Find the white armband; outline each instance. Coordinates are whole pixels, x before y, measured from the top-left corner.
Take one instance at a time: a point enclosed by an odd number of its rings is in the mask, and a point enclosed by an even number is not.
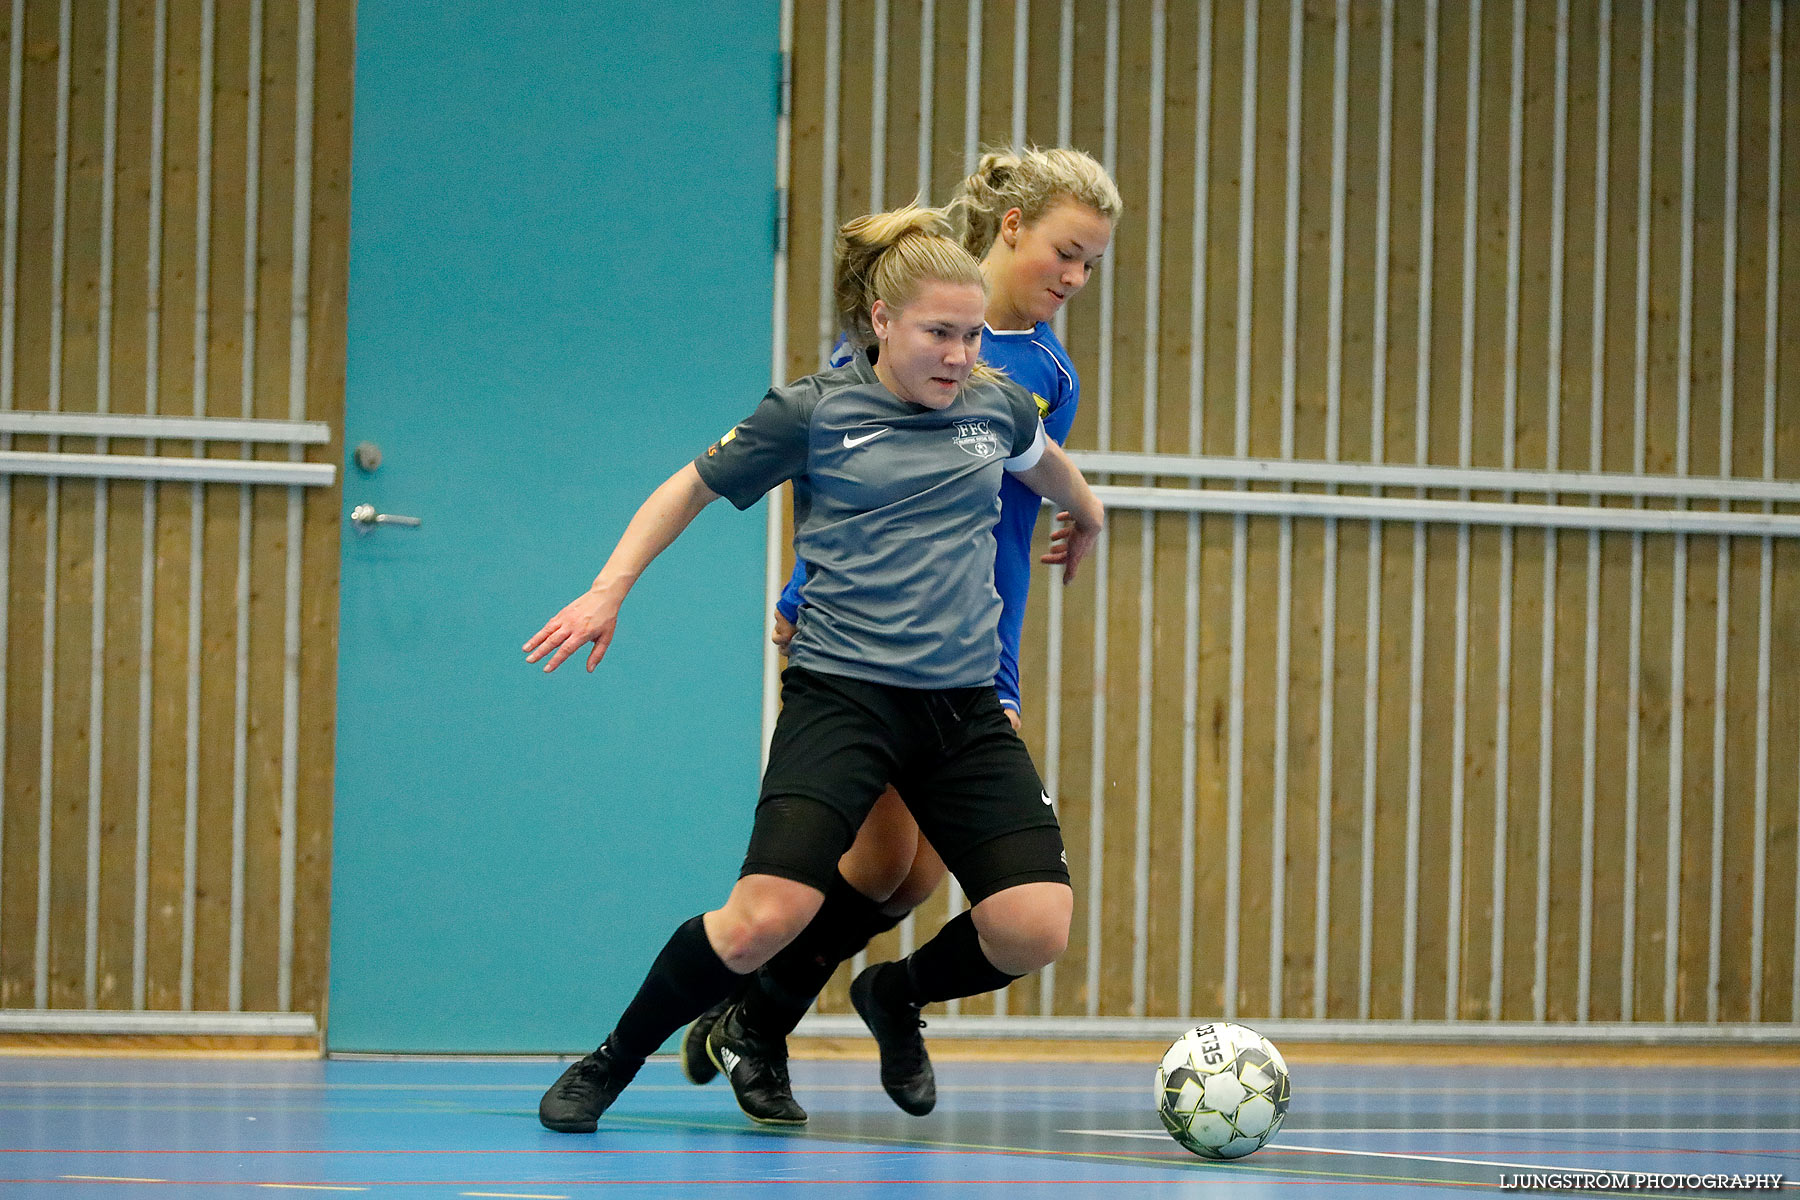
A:
[[[1006,471],[1016,473],[1029,470],[1038,464],[1045,450],[1048,440],[1041,420],[1037,422],[1035,436],[1027,449],[1004,461]]]

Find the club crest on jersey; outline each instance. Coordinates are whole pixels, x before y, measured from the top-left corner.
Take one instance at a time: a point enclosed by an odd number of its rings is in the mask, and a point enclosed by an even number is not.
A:
[[[983,459],[993,457],[998,451],[997,439],[990,429],[989,423],[984,420],[965,420],[956,422],[955,445],[972,456]]]

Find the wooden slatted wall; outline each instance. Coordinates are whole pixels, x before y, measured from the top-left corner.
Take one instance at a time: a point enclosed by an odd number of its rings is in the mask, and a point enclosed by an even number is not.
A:
[[[787,373],[818,369],[822,223],[925,192],[941,203],[968,167],[973,144],[1064,139],[1111,162],[1128,206],[1104,274],[1069,306],[1066,339],[1084,382],[1071,448],[1478,466],[1800,479],[1793,388],[1800,295],[1800,28],[1781,4],[1497,3],[1081,0],[796,0]],[[1059,681],[1049,676],[1048,579],[1035,586],[1024,660],[1027,735],[1043,763],[1049,688],[1060,688],[1059,801],[1079,896],[1074,935],[1048,1003],[1029,979],[1001,1002],[1009,1013],[1427,1019],[1788,1020],[1795,1018],[1796,809],[1800,805],[1799,548],[1791,540],[1522,530],[1113,512],[1107,562],[1066,593]],[[1183,991],[1181,845],[1195,848],[1189,982]],[[1190,835],[1181,814],[1191,654],[1196,819]],[[1139,617],[1145,520],[1152,521],[1148,658]],[[978,34],[975,143],[966,136],[971,32]],[[1148,732],[1147,831],[1140,829],[1139,720]],[[1024,112],[1013,110],[1017,20],[1025,45]],[[1233,762],[1241,763],[1241,845],[1230,838]],[[1772,668],[1766,707],[1758,702],[1759,642],[1767,632]],[[1594,686],[1587,679],[1589,587],[1597,610]],[[945,918],[941,895],[918,915],[921,941]],[[1185,644],[1188,588],[1197,590],[1199,641]],[[1474,499],[1585,502],[1585,496],[1475,494]],[[1161,180],[1160,224],[1149,227],[1152,174]],[[841,977],[820,1008],[846,1012]],[[871,73],[885,32],[885,86]],[[1384,129],[1383,43],[1392,115]]]
[[[0,507],[11,521],[4,554],[3,854],[0,858],[0,1007],[322,1012],[325,997],[337,593],[338,490],[16,477],[0,481]],[[310,419],[342,427],[353,7],[347,0],[216,4],[211,0],[31,0],[0,11],[0,45],[11,58],[15,115],[6,149],[18,183],[6,250],[17,271],[5,316],[10,409]],[[240,457],[236,446],[21,436],[11,449]],[[300,556],[297,714],[284,701],[289,552]],[[283,831],[284,725],[294,719],[292,829]],[[296,193],[296,147],[310,154],[310,190]],[[300,507],[299,546],[290,546],[289,494]],[[336,437],[308,458],[338,462]],[[257,447],[257,457],[286,458],[284,447]],[[284,945],[283,889],[293,911]],[[296,261],[296,228],[311,241]]]

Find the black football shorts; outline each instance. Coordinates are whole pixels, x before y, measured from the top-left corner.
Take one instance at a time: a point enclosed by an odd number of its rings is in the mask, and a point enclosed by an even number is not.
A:
[[[742,875],[769,874],[828,890],[840,858],[884,788],[891,782],[972,903],[1027,881],[1070,882],[1059,825],[1023,740],[1012,729],[991,686],[939,690],[909,689],[790,667],[783,673],[782,702]]]

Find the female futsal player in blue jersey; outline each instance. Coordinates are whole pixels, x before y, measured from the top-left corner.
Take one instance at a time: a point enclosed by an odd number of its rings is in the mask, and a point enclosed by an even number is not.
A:
[[[1099,162],[1078,150],[1026,148],[986,153],[950,206],[964,213],[966,249],[979,258],[988,289],[980,359],[1032,392],[1048,435],[1061,445],[1073,426],[1079,395],[1079,377],[1049,321],[1086,282],[1107,248],[1122,205],[1116,186]],[[683,1069],[696,1084],[708,1082],[722,1065],[743,1110],[758,1121],[805,1119],[788,1086],[786,1038],[835,969],[932,894],[944,877],[944,866],[893,788],[878,801],[840,865],[819,914],[794,943],[765,967],[733,1006],[723,1002],[693,1022],[682,1046]],[[1001,706],[1016,731],[1020,721],[1019,647],[1031,576],[1031,543],[1042,503],[1038,495],[1009,477],[1001,485],[1001,515],[995,529],[995,584],[1001,598],[1001,658],[995,684]],[[901,1109],[920,1116],[935,1106],[935,1082],[921,1039],[908,1038],[902,1046],[878,1036],[883,1048],[883,1084]],[[776,606],[776,642],[784,647],[803,618],[809,564],[801,560]],[[841,340],[830,365],[839,367],[851,359],[849,342]],[[852,998],[867,1020],[865,990],[853,987]],[[1051,535],[1060,543],[1067,527]]]

